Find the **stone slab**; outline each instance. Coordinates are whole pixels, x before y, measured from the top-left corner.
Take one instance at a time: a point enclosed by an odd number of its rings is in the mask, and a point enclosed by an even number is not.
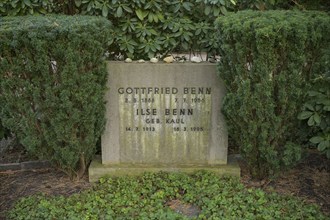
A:
[[[122,176],[126,176],[130,175],[131,176],[140,175],[146,172],[157,172],[161,171],[170,172],[182,172],[191,173],[195,172],[199,170],[208,170],[216,173],[220,175],[230,175],[240,177],[240,168],[235,158],[231,158],[226,165],[201,165],[189,164],[177,166],[170,166],[161,164],[157,166],[156,165],[150,166],[152,165],[134,164],[123,164],[109,165],[105,165],[101,163],[101,159],[102,158],[98,157],[91,162],[89,169],[89,182],[96,182],[102,177],[106,176],[117,177]]]
[[[50,162],[48,161],[25,161],[27,162],[14,163],[0,164],[0,171],[17,170],[30,170],[37,169],[50,168],[52,167]]]
[[[51,163],[48,161],[30,161],[26,162],[21,162],[21,169],[23,170],[40,169],[45,168],[49,168],[51,167]]]
[[[21,168],[21,164],[19,163],[9,163],[5,164],[0,164],[0,171],[15,170],[20,170]]]
[[[210,165],[222,165],[227,163],[227,148],[228,144],[225,120],[221,113],[221,103],[225,93],[225,86],[217,76],[216,71],[216,65],[207,62],[198,64],[184,63],[165,64],[108,62],[109,79],[107,85],[109,89],[106,95],[106,114],[107,122],[105,131],[102,137],[102,164],[134,164],[152,166],[162,164],[170,167],[190,164],[203,166]]]

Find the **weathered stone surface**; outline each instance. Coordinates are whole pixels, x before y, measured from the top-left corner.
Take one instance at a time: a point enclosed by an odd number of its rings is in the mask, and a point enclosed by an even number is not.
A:
[[[169,172],[180,172],[191,173],[195,172],[199,170],[206,170],[211,171],[219,175],[230,175],[240,177],[240,168],[236,162],[223,165],[182,165],[172,166],[161,164],[156,165],[140,164],[119,164],[105,165],[101,163],[101,158],[96,158],[98,159],[93,160],[89,168],[89,182],[94,182],[98,181],[100,177],[107,176],[113,176],[117,177],[122,176],[134,176],[143,174],[145,172],[158,172],[162,171]]]
[[[109,79],[108,84],[109,89],[106,95],[107,105],[107,122],[105,131],[102,137],[102,164],[106,165],[99,171],[95,171],[96,167],[91,165],[90,174],[108,172],[114,174],[118,172],[132,173],[137,172],[145,167],[149,170],[190,170],[203,169],[209,166],[215,170],[221,169],[227,162],[227,132],[225,122],[220,108],[225,91],[222,81],[217,77],[215,64],[207,63],[194,64],[188,63],[176,63],[169,65],[162,63],[151,64],[147,63],[133,63],[129,65],[121,62],[108,62]]]
[[[209,63],[194,65],[188,63],[168,65],[164,64],[128,64],[117,62],[108,62],[109,74],[109,90],[106,96],[107,102],[107,122],[106,129],[102,137],[102,164],[131,163],[158,164],[227,164],[227,133],[224,119],[220,112],[221,103],[224,93],[224,87],[216,74],[216,65]]]

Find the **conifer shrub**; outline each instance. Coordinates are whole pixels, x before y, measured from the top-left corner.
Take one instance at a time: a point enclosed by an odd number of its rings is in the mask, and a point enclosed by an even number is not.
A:
[[[265,12],[247,11],[243,11],[217,19],[216,23],[217,27],[221,58],[218,68],[220,77],[224,80],[227,87],[227,93],[223,105],[223,112],[227,120],[230,135],[238,146],[240,146],[241,153],[248,163],[253,176],[259,178],[271,175],[282,168],[293,164],[300,159],[301,152],[300,141],[298,134],[300,127],[297,116],[307,96],[307,90],[311,88],[312,80],[329,69],[330,33],[330,17],[326,13],[307,11],[302,12],[296,11],[269,11]]]
[[[105,109],[103,97],[105,92],[107,74],[103,57],[105,47],[109,38],[109,32],[111,25],[108,20],[102,18],[86,16],[26,16],[22,17],[5,17],[0,20],[0,116],[2,123],[16,134],[21,142],[29,152],[36,155],[40,158],[48,159],[65,171],[72,177],[80,177],[84,172],[96,148],[96,143],[103,130]]]

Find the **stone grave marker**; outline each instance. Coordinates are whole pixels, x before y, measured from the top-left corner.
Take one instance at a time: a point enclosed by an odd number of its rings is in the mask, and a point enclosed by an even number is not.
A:
[[[205,63],[194,64],[190,63],[183,63],[165,64],[108,62],[109,77],[108,82],[108,91],[105,98],[107,102],[106,107],[106,114],[107,122],[105,131],[102,137],[102,158],[93,161],[89,169],[90,181],[95,181],[100,177],[107,174],[116,176],[120,175],[137,174],[146,171],[192,171],[200,169],[208,169],[220,173],[227,173],[239,175],[239,168],[234,165],[227,165],[227,158],[228,138],[225,121],[221,112],[221,103],[225,93],[224,85],[221,80],[217,77],[215,64]]]

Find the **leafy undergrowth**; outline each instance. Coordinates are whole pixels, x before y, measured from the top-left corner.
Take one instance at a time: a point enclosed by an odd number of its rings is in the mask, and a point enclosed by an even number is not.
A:
[[[60,196],[50,197],[42,195],[22,198],[9,213],[10,219],[327,219],[315,205],[307,205],[302,201],[292,197],[278,195],[274,193],[268,194],[259,189],[247,189],[235,177],[220,177],[210,172],[200,171],[190,175],[181,173],[149,173],[136,177],[104,178],[92,189],[67,197]]]

